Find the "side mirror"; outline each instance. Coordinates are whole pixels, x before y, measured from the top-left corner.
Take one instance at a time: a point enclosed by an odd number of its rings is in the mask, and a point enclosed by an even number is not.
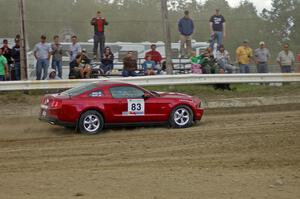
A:
[[[143,95],[144,99],[147,99],[151,97],[151,94],[147,93],[144,93],[144,97]]]

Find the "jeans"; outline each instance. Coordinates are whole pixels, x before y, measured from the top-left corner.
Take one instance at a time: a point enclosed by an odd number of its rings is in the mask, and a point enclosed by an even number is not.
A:
[[[217,40],[217,48],[218,50],[221,44],[222,44],[223,36],[223,32],[219,31],[214,31],[214,34],[211,36],[210,41],[210,47],[213,51],[214,47],[215,40]]]
[[[103,56],[105,44],[105,37],[104,33],[96,33],[94,36],[94,47],[93,49],[94,55],[97,55],[98,45],[99,43],[100,47],[100,52],[99,50],[100,56],[99,55],[100,59],[100,61]]]
[[[239,64],[240,69],[240,73],[250,73],[250,69],[249,64]]]
[[[21,79],[20,72],[21,68],[20,67],[20,62],[16,62],[14,63],[15,73],[15,80],[20,80]]]
[[[133,76],[137,76],[137,75],[135,71],[131,71],[123,70],[122,72],[122,76],[125,77]]]
[[[289,65],[284,65],[286,66],[281,66],[281,72],[284,73],[291,73],[291,66]]]
[[[263,62],[257,64],[257,73],[268,73],[268,64],[266,62],[262,63]]]
[[[5,75],[0,75],[0,81],[5,81]]]
[[[113,67],[113,64],[108,64],[106,65],[101,63],[100,68],[102,69],[104,74],[108,73],[108,72],[112,71]]]
[[[62,80],[62,60],[58,60],[54,59],[52,61],[52,67],[57,73],[59,78],[60,77]]]
[[[225,72],[229,73],[233,73],[234,67],[230,64],[227,63],[227,60],[221,59],[219,61],[218,59],[218,64],[220,68],[224,70]]]
[[[38,59],[36,65],[36,73],[37,79],[35,80],[41,80],[42,77],[42,80],[45,80],[47,77],[49,64],[49,60],[47,59]],[[42,75],[43,72],[43,77]]]

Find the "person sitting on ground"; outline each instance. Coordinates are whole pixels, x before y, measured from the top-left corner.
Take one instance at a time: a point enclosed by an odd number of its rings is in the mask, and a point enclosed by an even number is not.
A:
[[[217,72],[216,68],[216,61],[212,52],[212,49],[210,47],[206,48],[206,49],[201,56],[201,59],[199,63],[201,64],[202,68],[203,75],[204,74],[215,74]]]
[[[136,72],[135,72],[137,69],[137,61],[133,56],[133,52],[131,51],[129,51],[127,55],[123,58],[123,67],[122,76],[124,77],[133,76],[137,76]]]
[[[113,61],[114,63],[114,54],[112,52],[110,47],[106,47],[104,50],[104,51],[101,61],[100,65],[101,73],[107,75],[111,74],[112,69],[113,70],[114,65]]]
[[[202,59],[201,55],[199,55],[197,56],[195,51],[192,51],[191,54],[191,72],[197,74],[202,74],[202,67],[200,63],[201,57]]]
[[[226,51],[224,45],[220,45],[219,49],[216,53],[216,59],[218,64],[220,68],[221,69],[225,72],[223,73],[232,73],[234,69],[234,68],[230,63],[229,65],[230,61],[230,56],[227,50]]]
[[[82,63],[82,55],[77,55],[74,60],[70,62],[70,69],[69,78],[71,79],[88,78],[90,77],[91,71],[91,67],[87,64]]]
[[[50,71],[49,75],[47,79],[48,80],[61,80],[61,78],[56,75],[56,70],[51,68]]]
[[[144,71],[144,75],[155,75],[156,66],[154,61],[151,60],[151,55],[146,55],[146,57],[144,63],[142,65]]]

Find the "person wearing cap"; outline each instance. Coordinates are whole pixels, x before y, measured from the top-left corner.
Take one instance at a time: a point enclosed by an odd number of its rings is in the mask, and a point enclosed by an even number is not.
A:
[[[19,80],[21,79],[21,75],[19,74],[21,74],[20,61],[20,37],[19,39],[16,35],[15,42],[15,44],[12,49],[12,57],[14,64],[15,73],[14,77],[15,75],[15,80]]]
[[[283,46],[283,50],[280,52],[279,53],[277,57],[277,63],[279,64],[282,73],[290,73],[292,69],[293,64],[294,66],[295,58],[293,52],[289,50],[289,44],[287,43],[286,42]]]
[[[59,36],[57,35],[56,34],[53,38],[53,43],[51,44],[52,56],[52,68],[58,73],[58,77],[62,78],[62,64],[63,48],[59,40]]]
[[[46,37],[45,35],[41,35],[40,40],[40,42],[36,44],[33,50],[34,54],[34,58],[35,57],[37,61],[36,66],[36,80],[44,80],[47,78],[49,65],[49,61],[51,54],[51,47],[46,42]]]
[[[194,25],[193,21],[190,17],[189,15],[189,11],[185,10],[187,11],[184,11],[184,17],[181,18],[178,23],[178,28],[180,35],[180,53],[181,57],[189,57],[191,56],[192,46],[192,35],[194,31]]]
[[[223,41],[223,37],[227,36],[226,35],[226,27],[225,18],[220,14],[220,10],[221,9],[217,8],[214,15],[212,15],[209,21],[210,35],[210,45],[211,49],[214,49],[214,45],[216,40],[217,40],[218,50]]]
[[[271,55],[269,49],[265,47],[265,42],[261,41],[259,44],[259,48],[258,48],[254,51],[254,55],[257,67],[257,73],[268,73],[268,63],[270,59]]]
[[[250,73],[250,63],[253,56],[253,52],[251,48],[250,48],[248,44],[248,40],[244,40],[242,45],[236,49],[236,58],[240,68],[240,73]]]
[[[56,70],[52,68],[51,68],[49,72],[49,74],[47,78],[47,80],[60,80],[61,78],[56,75]]]
[[[97,57],[98,43],[100,48],[99,54],[100,56],[100,61],[102,57],[104,52],[105,42],[105,37],[104,30],[106,25],[108,25],[108,23],[105,18],[102,18],[101,16],[101,12],[99,11],[97,11],[97,15],[96,16],[92,18],[91,22],[90,22],[93,27],[94,25],[94,46],[93,50],[94,54],[94,59],[98,58]]]

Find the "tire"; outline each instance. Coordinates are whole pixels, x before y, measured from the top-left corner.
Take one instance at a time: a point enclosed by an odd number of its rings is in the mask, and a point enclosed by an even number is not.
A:
[[[102,115],[98,112],[93,110],[89,110],[89,111],[84,112],[81,116],[79,120],[78,127],[79,131],[84,134],[91,135],[99,133],[103,128],[104,126],[104,120]]]
[[[182,105],[175,107],[172,111],[170,115],[169,122],[170,126],[173,128],[186,128],[191,126],[193,121],[193,113],[191,109],[188,106]]]

